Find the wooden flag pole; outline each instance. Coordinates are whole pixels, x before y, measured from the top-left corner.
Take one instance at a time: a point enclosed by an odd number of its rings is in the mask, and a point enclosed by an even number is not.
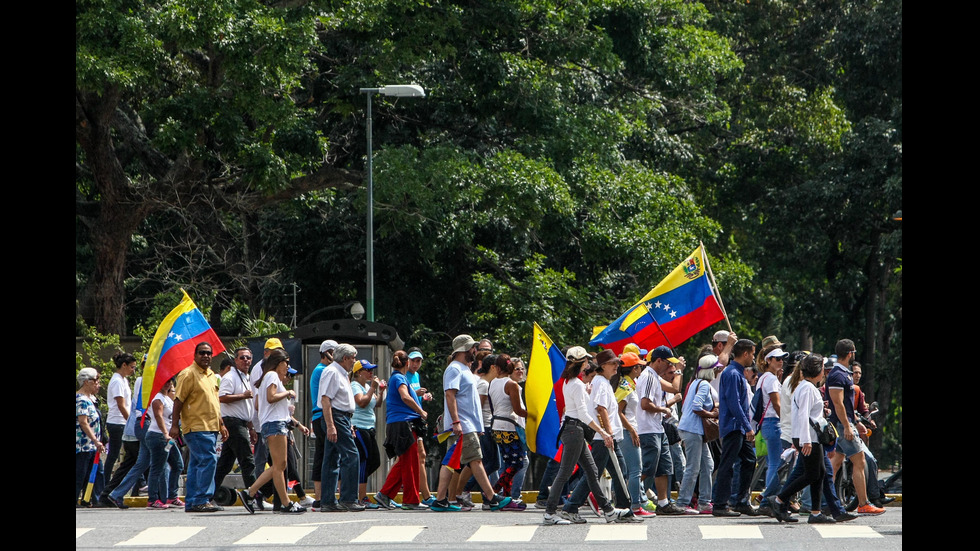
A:
[[[706,269],[708,272],[712,286],[712,289],[715,296],[723,313],[729,332],[733,330],[727,312],[725,308],[719,291],[718,290],[714,275],[709,262],[707,253],[702,241],[699,241],[702,251],[705,263]]]

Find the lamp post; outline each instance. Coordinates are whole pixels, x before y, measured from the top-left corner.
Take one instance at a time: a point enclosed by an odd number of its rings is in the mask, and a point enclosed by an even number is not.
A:
[[[367,144],[367,172],[368,176],[367,191],[367,243],[366,247],[367,263],[367,274],[366,311],[368,321],[375,321],[374,298],[373,228],[373,173],[372,134],[373,130],[372,111],[372,98],[375,93],[387,96],[398,97],[424,97],[425,93],[422,87],[417,85],[390,85],[377,88],[360,88],[359,92],[367,95],[367,120],[366,124]]]

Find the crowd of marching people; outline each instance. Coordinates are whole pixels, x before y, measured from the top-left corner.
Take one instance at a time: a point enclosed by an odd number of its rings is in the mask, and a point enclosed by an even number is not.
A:
[[[126,507],[125,494],[146,489],[150,509],[184,508],[188,513],[221,511],[212,497],[237,462],[243,482],[237,497],[250,513],[268,508],[283,513],[362,511],[368,509],[427,509],[441,513],[475,509],[472,492],[480,492],[483,510],[525,511],[521,496],[529,463],[524,388],[528,370],[520,358],[494,352],[492,342],[463,335],[456,336],[442,372],[444,408],[436,423],[439,440],[448,444],[432,494],[426,470],[427,445],[436,445],[427,431],[431,394],[419,379],[425,357],[419,348],[395,351],[388,380],[377,377],[377,365],[358,359],[356,347],[326,339],[319,347],[320,362],[309,372],[310,428],[295,418],[291,360],[278,339],[269,339],[258,362],[247,347],[236,348],[217,373],[211,369],[212,347],[208,342],[196,343],[193,363],[164,385],[142,410],[142,379],[128,385],[138,363],[131,354],[119,353],[106,394],[108,414],[103,422],[98,404],[100,376],[92,367],[78,371],[76,401],[76,506]],[[619,355],[608,349],[592,354],[579,345],[564,349],[565,367],[553,389],[560,421],[560,459],[548,458],[534,506],[542,510],[545,525],[583,524],[582,506],[607,522],[639,522],[658,515],[770,516],[781,522],[798,522],[795,513],[809,512],[809,523],[835,523],[883,513],[888,499],[877,486],[877,465],[865,442],[869,429],[854,342],[841,338],[829,358],[805,351],[787,352],[779,339],[769,336],[759,344],[721,330],[702,348],[685,385],[686,360],[664,345],[646,351],[631,343]],[[306,495],[299,483],[292,489],[300,501],[291,501],[288,480],[299,480],[294,429],[314,437],[313,495]],[[857,500],[842,504],[832,481],[845,458],[851,462]],[[750,486],[762,455],[767,468],[760,505],[752,504]],[[382,487],[369,493],[368,480],[386,458],[393,461]],[[185,496],[178,496],[179,480],[186,466]],[[612,489],[604,489],[602,478],[608,472]],[[377,437],[381,422],[385,429],[383,442]]]

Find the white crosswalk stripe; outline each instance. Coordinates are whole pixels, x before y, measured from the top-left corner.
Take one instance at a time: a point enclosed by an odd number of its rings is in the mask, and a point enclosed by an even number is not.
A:
[[[130,539],[114,544],[117,546],[155,546],[176,545],[190,538],[205,528],[203,527],[191,527],[169,526],[167,527],[151,527],[144,530]]]
[[[588,533],[585,539],[587,541],[643,541],[647,540],[647,527],[643,525],[603,524],[590,525]]]
[[[76,528],[76,539],[80,537],[92,529],[90,528]]]
[[[395,529],[390,526],[374,526],[369,528],[357,537],[351,540],[350,543],[402,543],[413,542],[416,537],[427,527],[423,526],[399,526]]]
[[[533,538],[538,526],[501,526],[483,525],[466,541],[471,542],[528,542]]]
[[[884,536],[875,531],[872,527],[863,525],[845,524],[837,525],[825,525],[812,527],[824,538],[883,538]]]
[[[316,530],[316,527],[308,526],[292,526],[280,527],[266,526],[261,527],[244,537],[233,543],[236,545],[252,545],[275,544],[294,544],[307,535]]]
[[[703,539],[763,539],[762,533],[758,526],[754,526],[709,525],[707,526],[699,526]]]

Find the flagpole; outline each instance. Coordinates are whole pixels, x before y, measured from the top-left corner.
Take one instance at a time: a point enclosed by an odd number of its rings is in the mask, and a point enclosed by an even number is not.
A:
[[[713,272],[711,268],[706,249],[701,241],[699,241],[704,258],[705,263],[712,285],[712,289],[715,296],[723,313],[729,332],[733,330],[726,310],[723,303],[720,293],[717,289],[717,284]]]

